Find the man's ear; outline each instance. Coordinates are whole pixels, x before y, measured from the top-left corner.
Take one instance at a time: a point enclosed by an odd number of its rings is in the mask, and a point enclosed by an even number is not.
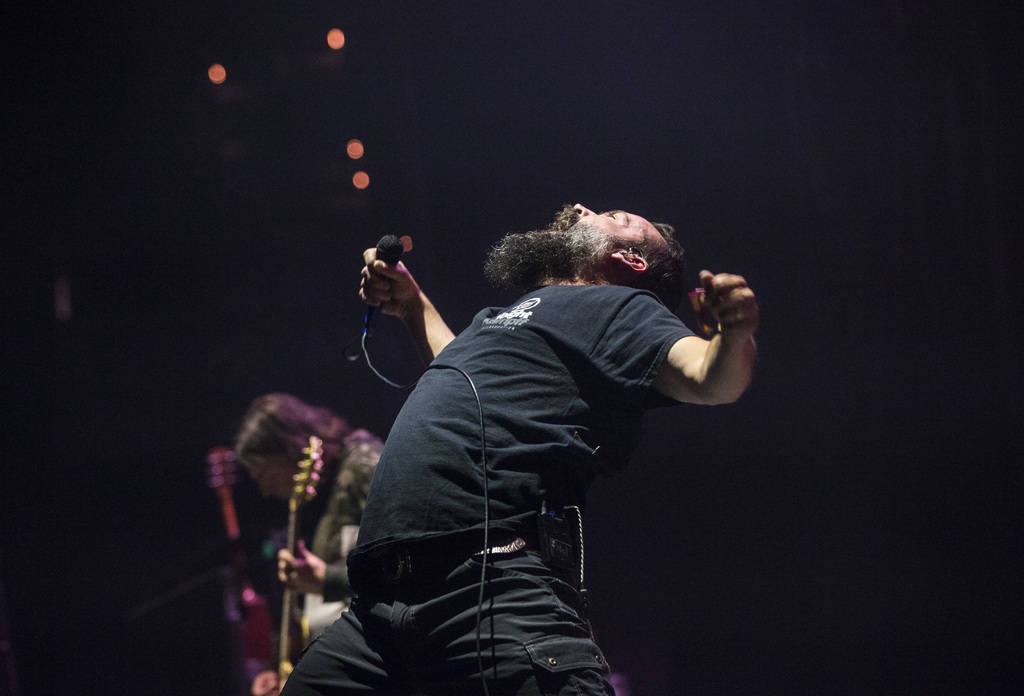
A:
[[[645,258],[639,254],[628,250],[617,250],[611,254],[611,258],[624,265],[632,272],[641,273],[645,272],[649,268]]]

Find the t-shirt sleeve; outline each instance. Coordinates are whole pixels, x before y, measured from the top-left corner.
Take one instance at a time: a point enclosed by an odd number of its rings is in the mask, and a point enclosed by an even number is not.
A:
[[[622,395],[628,405],[639,407],[648,400],[648,393],[659,368],[674,343],[684,337],[694,335],[691,330],[652,295],[644,292],[637,292],[628,297],[610,317],[591,353],[591,359],[596,367]]]

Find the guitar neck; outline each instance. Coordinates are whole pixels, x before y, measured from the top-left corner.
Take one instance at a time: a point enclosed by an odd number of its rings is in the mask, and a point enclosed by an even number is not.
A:
[[[282,599],[282,608],[280,628],[278,670],[280,682],[282,685],[292,670],[293,666],[291,659],[292,648],[291,641],[291,632],[295,615],[295,593],[290,589],[286,587],[283,592]],[[297,546],[296,539],[298,523],[298,507],[294,499],[290,504],[287,537],[287,548],[293,555],[297,554]]]
[[[293,477],[295,484],[289,503],[289,516],[287,540],[287,546],[293,556],[297,556],[296,539],[299,507],[317,494],[315,488],[320,479],[322,466],[323,441],[315,435],[309,437],[309,446],[302,451],[309,456],[298,464],[299,472]],[[290,632],[294,624],[294,592],[285,588],[282,601],[282,611],[279,647],[279,673],[280,683],[284,684],[291,672],[293,665],[291,661],[292,644]],[[308,637],[305,624],[302,624],[300,641],[302,645],[296,647],[304,647]]]
[[[229,486],[220,486],[216,490],[220,502],[222,515],[224,523],[226,535],[230,541],[237,541],[241,535],[231,489]]]

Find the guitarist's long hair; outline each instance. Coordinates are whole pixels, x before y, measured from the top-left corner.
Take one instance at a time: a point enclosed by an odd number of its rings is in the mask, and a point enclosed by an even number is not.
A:
[[[338,456],[343,446],[343,439],[353,431],[345,420],[327,408],[311,405],[288,393],[271,393],[259,397],[253,401],[245,415],[235,440],[235,454],[242,463],[258,461],[269,456],[284,454],[294,461],[301,459],[303,448],[307,446],[311,435],[316,435],[324,441],[324,460],[329,461]]]

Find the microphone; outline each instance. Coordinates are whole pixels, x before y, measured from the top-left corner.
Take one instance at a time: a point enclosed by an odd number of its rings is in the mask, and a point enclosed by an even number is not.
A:
[[[376,246],[377,258],[391,265],[397,264],[404,250],[403,241],[398,237],[391,234],[382,236]]]
[[[376,246],[376,258],[390,265],[396,264],[399,260],[405,248],[404,241],[395,235],[389,234],[381,237]],[[368,306],[363,321],[363,327],[362,332],[364,335],[369,333],[373,316],[377,307],[372,306]]]

